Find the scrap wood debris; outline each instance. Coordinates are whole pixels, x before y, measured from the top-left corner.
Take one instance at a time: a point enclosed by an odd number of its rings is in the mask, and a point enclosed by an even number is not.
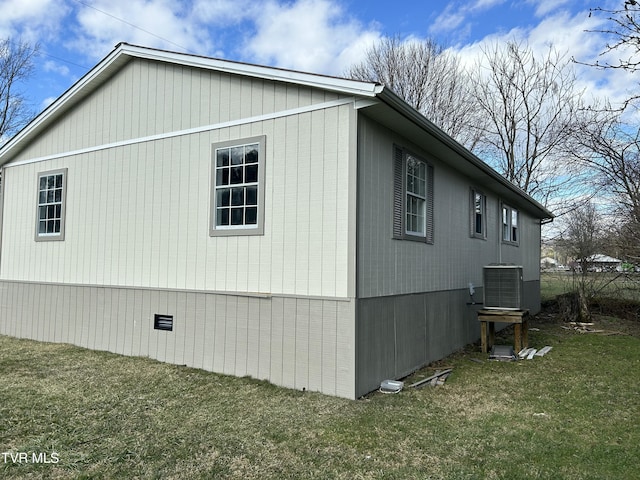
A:
[[[439,386],[443,385],[448,377],[451,373],[453,369],[451,368],[441,370],[437,370],[434,375],[428,377],[410,385],[409,384],[409,388],[420,388],[427,385],[434,386]]]
[[[591,328],[596,324],[589,322],[569,322],[569,326],[562,325],[561,328],[568,330],[573,330],[577,332],[582,334],[587,333],[591,333],[605,335],[625,335],[625,333],[618,331],[614,331],[599,329]]]

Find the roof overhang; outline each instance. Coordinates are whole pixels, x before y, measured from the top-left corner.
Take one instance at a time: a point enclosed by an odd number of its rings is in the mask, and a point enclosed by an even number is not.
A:
[[[477,181],[480,186],[486,185],[504,200],[513,203],[514,207],[524,208],[533,215],[542,220],[551,220],[555,217],[549,210],[517,186],[510,182],[504,177],[474,154],[457,142],[389,89],[383,89],[377,96],[379,103],[363,107],[362,111],[379,122],[395,130],[400,130],[405,137],[473,180]]]

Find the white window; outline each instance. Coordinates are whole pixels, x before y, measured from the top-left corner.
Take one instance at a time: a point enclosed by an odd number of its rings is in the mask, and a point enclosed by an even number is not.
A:
[[[502,241],[517,244],[519,241],[519,214],[517,210],[503,204],[502,209]]]
[[[486,220],[486,195],[475,189],[471,189],[471,234],[472,237],[485,239],[487,237]]]
[[[37,183],[38,188],[35,241],[41,241],[64,240],[65,226],[66,176],[67,178],[67,169],[39,173]]]
[[[393,232],[394,238],[421,241],[433,244],[433,167],[425,161],[417,156],[407,152],[400,147],[394,146],[394,187]]]
[[[212,172],[211,221],[210,235],[254,235],[263,233],[264,221],[263,217],[264,207],[264,136],[247,139],[221,143],[213,146]]]
[[[406,166],[406,233],[412,235],[425,236],[426,232],[426,202],[427,168],[426,163],[411,155],[407,155]]]

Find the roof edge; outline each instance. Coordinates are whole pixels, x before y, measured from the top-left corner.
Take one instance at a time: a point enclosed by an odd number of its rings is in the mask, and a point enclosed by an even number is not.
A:
[[[374,98],[382,87],[374,83],[302,72],[274,67],[269,67],[190,54],[174,52],[120,42],[112,51],[47,107],[0,148],[0,167],[13,159],[13,152],[20,151],[22,145],[29,141],[32,136],[50,124],[82,92],[104,75],[109,75],[112,69],[117,69],[133,58],[138,58],[165,62],[263,79],[290,83],[332,91],[343,94]]]
[[[377,95],[381,100],[392,108],[398,111],[404,116],[414,122],[447,146],[463,157],[473,165],[481,170],[494,180],[521,197],[529,203],[531,207],[538,212],[538,215],[541,220],[551,220],[555,217],[553,213],[518,186],[512,183],[473,153],[450,136],[392,91],[384,87]]]

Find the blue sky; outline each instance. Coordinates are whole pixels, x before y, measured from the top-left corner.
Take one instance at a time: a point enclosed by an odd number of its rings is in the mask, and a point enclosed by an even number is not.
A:
[[[430,37],[460,53],[466,62],[472,63],[485,44],[513,39],[529,43],[532,49],[543,51],[550,43],[570,57],[592,62],[607,42],[600,34],[586,31],[602,28],[602,18],[589,15],[589,7],[618,5],[624,2],[611,0],[582,1],[564,0],[399,0],[392,2],[376,0],[183,0],[0,0],[0,38],[11,38],[41,44],[41,54],[36,60],[36,75],[22,90],[37,112],[60,95],[122,41],[153,47],[326,74],[342,75],[351,64],[360,60],[366,49],[383,36],[399,36],[402,40]],[[622,72],[603,72],[587,67],[577,67],[579,77],[584,87],[594,94],[614,99],[624,96],[635,84]]]

